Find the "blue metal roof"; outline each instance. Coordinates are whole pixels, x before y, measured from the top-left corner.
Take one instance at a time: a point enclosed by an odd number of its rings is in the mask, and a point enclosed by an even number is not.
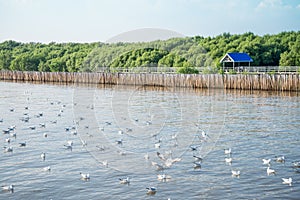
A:
[[[219,61],[222,62],[253,62],[253,59],[246,53],[228,53]]]

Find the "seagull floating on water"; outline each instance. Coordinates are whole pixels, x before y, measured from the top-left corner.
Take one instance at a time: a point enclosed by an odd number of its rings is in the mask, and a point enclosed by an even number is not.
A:
[[[6,138],[5,140],[8,144],[9,142],[10,144],[11,140],[10,138]]]
[[[158,180],[164,182],[165,182],[171,179],[171,176],[164,174],[158,174],[157,177]]]
[[[291,162],[293,163],[293,167],[296,168],[300,168],[300,161],[294,161],[296,162]]]
[[[13,152],[13,147],[4,147],[4,152]]]
[[[233,160],[230,156],[230,158],[225,158],[225,162],[228,163],[232,163],[232,159]]]
[[[9,136],[16,138],[16,135],[18,135],[14,132],[9,134],[11,135]]]
[[[197,151],[197,150],[199,146],[200,145],[191,145],[190,147],[191,151]]]
[[[120,184],[130,184],[130,180],[129,177],[127,177],[123,179],[119,178],[120,182]]]
[[[116,139],[116,144],[122,145],[123,144],[123,140],[121,139],[117,140]]]
[[[277,162],[281,162],[281,163],[285,162],[285,157],[283,156],[279,156],[281,157],[275,157]]]
[[[199,160],[198,162],[194,162],[194,169],[201,169],[201,162]]]
[[[147,152],[144,156],[145,161],[146,160],[149,160],[150,158],[149,154]]]
[[[26,146],[26,142],[20,142],[19,145],[21,147],[25,147]]]
[[[70,146],[73,146],[73,142],[74,141],[70,140],[68,142],[67,140],[67,144]]]
[[[200,156],[193,155],[193,156],[195,160],[195,161],[199,161],[202,162],[203,160],[204,159]]]
[[[45,123],[41,123],[39,124],[41,128],[45,128],[46,127]]]
[[[232,176],[240,176],[240,171],[232,170],[231,169]]]
[[[207,140],[205,139],[209,138],[208,134],[202,130],[201,129],[201,134],[204,140]]]
[[[14,185],[5,185],[1,186],[3,191],[13,192],[14,190]]]
[[[51,167],[49,166],[45,167],[44,166],[43,171],[51,171]]]
[[[273,174],[277,173],[276,172],[275,170],[270,168],[269,166],[267,169],[267,173],[268,175]]]
[[[154,144],[155,148],[160,148],[161,147],[161,143],[159,142],[158,142]]]
[[[90,177],[89,173],[85,174],[80,172],[81,178],[85,180],[89,180],[90,178]]]
[[[102,165],[106,167],[108,167],[108,161],[106,160],[102,162]]]
[[[47,155],[43,152],[40,156],[41,156],[42,160],[45,160],[46,156]]]
[[[289,184],[289,186],[292,186],[292,178],[282,178],[282,180],[283,182],[281,183],[285,184]]]
[[[229,149],[224,149],[224,153],[227,154],[231,154],[232,150],[231,152],[231,148],[227,148]]]
[[[150,195],[155,195],[157,191],[158,190],[154,187],[149,187],[145,188],[147,189],[147,194]]]

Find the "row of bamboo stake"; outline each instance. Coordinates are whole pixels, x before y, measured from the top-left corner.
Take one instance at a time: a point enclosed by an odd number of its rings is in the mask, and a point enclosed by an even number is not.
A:
[[[99,73],[80,73],[58,72],[39,72],[17,71],[0,71],[0,80],[25,81],[51,82],[70,83],[101,84],[130,85],[143,85],[152,86],[173,87],[196,88],[220,88],[227,89],[250,90],[262,90],[285,91],[300,91],[300,74],[240,74],[235,75],[225,74],[224,75],[218,74],[175,74],[153,73],[105,73],[107,72]]]

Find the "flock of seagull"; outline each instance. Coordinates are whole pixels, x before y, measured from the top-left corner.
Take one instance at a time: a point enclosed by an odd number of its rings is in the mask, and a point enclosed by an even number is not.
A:
[[[156,154],[156,158],[159,159],[159,162],[151,161],[151,165],[156,171],[163,172],[156,175],[158,180],[162,182],[169,182],[173,177],[165,173],[166,170],[170,168],[176,163],[182,162],[182,157],[173,158],[172,151],[162,153],[158,150],[161,148],[162,139],[160,139],[154,143],[154,148],[157,149]],[[5,141],[7,145],[3,147],[4,153],[9,153],[13,152],[13,148],[10,144],[12,140],[17,138],[16,128],[15,124],[3,130],[3,134],[6,136]],[[200,145],[190,145],[190,151],[195,152],[193,155],[193,168],[196,170],[200,170],[204,158],[197,154],[198,149]],[[275,170],[271,168],[271,159],[262,159],[262,164],[267,166],[267,175],[277,174]],[[224,149],[225,158],[225,162],[229,165],[233,162],[232,149],[228,148],[229,149]],[[201,133],[199,137],[202,143],[210,140],[210,136],[203,130],[199,129],[200,133]],[[157,188],[153,186],[146,187],[146,195],[155,195],[157,192]],[[14,192],[15,186],[13,183],[8,185],[1,185],[3,191]],[[130,185],[130,180],[129,176],[124,178],[119,178],[119,184]],[[282,178],[282,183],[287,185],[292,186],[293,180],[291,177]],[[72,151],[73,145],[74,145],[72,140],[68,140],[64,145],[64,148]],[[90,173],[79,173],[81,179],[85,181],[90,181]],[[73,135],[77,135],[76,126],[73,126],[65,128],[66,133],[70,131]],[[231,173],[233,177],[241,177],[241,171],[231,169]],[[279,156],[274,159],[275,162],[280,163],[285,163],[285,156]],[[24,115],[20,120],[27,123],[30,119],[28,113],[24,113]],[[294,168],[300,168],[300,161],[296,161],[292,163]],[[19,143],[19,148],[25,148],[28,144],[24,141]],[[42,152],[39,157],[45,162],[46,156],[46,152]],[[172,135],[172,139],[175,141],[174,146],[178,145],[177,142],[177,135]],[[117,145],[123,145],[123,138],[115,141]],[[42,171],[51,171],[51,166],[44,166]],[[148,153],[143,156],[146,161],[151,159]],[[66,106],[62,104],[62,108],[57,116],[60,117],[63,110]],[[38,118],[43,117],[43,113],[40,112],[34,116]],[[46,127],[46,123],[40,123],[38,127],[44,128]],[[108,166],[108,161],[106,160],[102,162],[103,166]],[[37,126],[29,126],[28,129],[35,130]],[[87,146],[87,142],[82,140],[82,146]],[[104,150],[104,147],[98,146],[98,150]],[[47,138],[48,134],[44,132],[43,137]],[[9,112],[13,112],[16,110],[12,107]],[[0,119],[0,123],[4,123],[4,119]],[[57,120],[49,122],[55,124]],[[111,122],[106,122],[107,125],[111,125]],[[27,106],[23,109],[27,110],[29,109]],[[147,122],[148,125],[151,125],[151,122]],[[120,130],[118,134],[123,134]],[[127,131],[133,131],[128,129]]]
[[[263,158],[262,160],[262,164],[268,166],[266,171],[268,176],[274,174],[276,174],[276,172],[275,170],[270,168],[271,166],[271,158],[265,159],[267,158]],[[225,155],[229,155],[229,157],[225,158],[225,162],[231,165],[231,164],[233,160],[231,156],[232,152],[231,148],[227,148],[229,149],[224,149],[224,153]],[[290,186],[292,186],[293,179],[290,177],[288,178],[281,178],[283,184],[287,184]],[[285,157],[283,156],[275,156],[274,161],[278,163],[285,163]],[[232,176],[236,177],[240,177],[241,173],[239,170],[231,170],[232,174]],[[295,168],[300,168],[300,161],[295,161],[291,163],[293,164],[292,167]]]
[[[14,125],[7,128],[2,130],[2,131],[5,136],[5,143],[8,144],[3,147],[4,153],[13,153],[14,147],[10,146],[12,141],[17,139],[17,127],[18,126]],[[181,160],[179,159],[164,158],[164,155],[158,153],[158,157],[165,161],[165,167],[171,167],[172,164]],[[15,184],[10,184],[8,185],[1,185],[2,191],[9,192],[13,193],[15,189]],[[157,190],[156,187],[151,186],[146,188],[146,194],[151,195],[155,195]],[[66,132],[71,131],[71,134],[77,136],[76,126],[74,124],[73,126],[64,128]],[[30,121],[31,117],[26,111],[20,119],[22,122],[26,123]],[[64,148],[72,151],[74,142],[72,140],[68,140],[64,145]],[[90,173],[84,173],[80,172],[80,178],[84,181],[90,181]],[[46,123],[39,123],[39,126],[32,125],[27,127],[30,130],[36,130],[37,127],[42,128],[46,128]],[[119,178],[120,184],[124,184],[129,185],[130,181],[129,177],[124,178]],[[160,174],[162,175],[158,175],[158,180],[165,181],[171,177],[164,174]],[[19,142],[19,147],[24,149],[27,145],[26,141],[22,142]],[[63,112],[66,105],[62,105],[62,108],[56,116],[61,117]],[[44,161],[46,160],[46,152],[42,152],[40,155],[41,160]],[[51,166],[45,166],[41,170],[51,172]],[[34,115],[34,117],[39,118],[43,117],[43,112],[39,112],[38,114]],[[83,148],[88,143],[80,138]],[[116,141],[116,144],[122,145],[123,141],[121,139]],[[102,165],[108,167],[108,161],[103,161]],[[49,122],[52,124],[56,124],[58,120],[54,120]],[[10,108],[9,111],[13,113],[15,112],[15,108]],[[48,133],[43,133],[43,137],[46,138],[48,137]],[[29,107],[25,105],[24,110],[27,111],[29,110]],[[1,118],[0,123],[2,123],[6,120]],[[111,122],[106,122],[107,125],[111,125]],[[58,104],[62,103],[59,100],[57,103]],[[54,102],[51,102],[51,105],[54,105]],[[79,120],[83,120],[82,116]],[[122,134],[120,130],[118,134]],[[85,128],[89,128],[87,125]],[[103,148],[102,146],[98,148]],[[26,99],[29,100],[29,98]],[[159,146],[156,147],[159,148]],[[147,157],[144,158],[147,159]],[[159,166],[159,164],[156,165]]]

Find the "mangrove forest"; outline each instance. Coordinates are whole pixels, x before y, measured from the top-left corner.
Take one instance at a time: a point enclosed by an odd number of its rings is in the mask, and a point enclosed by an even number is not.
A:
[[[101,68],[105,68],[112,71],[115,69],[129,69],[139,67],[163,67],[174,68],[177,73],[198,73],[197,67],[204,67],[206,73],[218,73],[221,68],[220,60],[227,52],[244,52],[250,55],[253,60],[252,66],[300,66],[300,31],[296,32],[292,31],[269,35],[260,36],[250,32],[242,34],[234,34],[226,33],[213,37],[205,37],[199,36],[180,38],[174,38],[167,40],[160,40],[151,42],[129,43],[114,43],[110,44],[101,42],[87,43],[57,43],[53,42],[48,44],[33,42],[27,43],[23,43],[11,40],[0,43],[0,70],[27,71],[54,72],[97,72]]]

